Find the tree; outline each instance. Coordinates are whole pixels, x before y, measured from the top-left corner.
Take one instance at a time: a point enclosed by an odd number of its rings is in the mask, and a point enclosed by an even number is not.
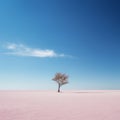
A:
[[[60,87],[63,85],[68,83],[68,75],[60,73],[56,73],[53,79],[52,80],[56,81],[58,84],[58,92],[60,92]]]

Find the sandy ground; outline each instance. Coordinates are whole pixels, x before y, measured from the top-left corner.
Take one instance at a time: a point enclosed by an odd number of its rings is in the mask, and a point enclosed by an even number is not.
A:
[[[58,93],[54,91],[0,91],[0,120],[120,120],[120,91],[96,91],[92,90],[94,91],[65,91],[61,93]]]

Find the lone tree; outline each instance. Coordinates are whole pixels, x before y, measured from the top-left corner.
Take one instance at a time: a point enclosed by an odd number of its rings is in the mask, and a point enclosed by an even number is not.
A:
[[[68,83],[68,75],[60,73],[56,73],[53,79],[52,80],[56,81],[58,84],[58,92],[60,92],[60,87],[63,85]]]

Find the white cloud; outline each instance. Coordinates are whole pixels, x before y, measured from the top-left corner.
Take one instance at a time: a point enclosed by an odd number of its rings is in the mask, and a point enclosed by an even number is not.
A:
[[[9,44],[7,47],[7,49],[16,49],[17,45],[16,47],[16,44]]]
[[[11,55],[24,56],[39,57],[43,58],[44,57],[63,57],[66,55],[62,54],[58,54],[53,50],[46,49],[44,50],[38,49],[34,49],[26,46],[22,44],[20,44],[10,43],[6,45],[6,49],[10,51],[5,54],[7,54]]]

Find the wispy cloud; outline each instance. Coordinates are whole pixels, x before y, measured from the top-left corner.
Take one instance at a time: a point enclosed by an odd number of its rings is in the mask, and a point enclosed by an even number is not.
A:
[[[8,43],[5,47],[7,50],[6,54],[20,56],[24,56],[39,57],[41,58],[46,57],[65,57],[65,55],[63,54],[59,54],[57,53],[53,50],[45,49],[45,50],[33,48],[28,47],[22,44]]]

